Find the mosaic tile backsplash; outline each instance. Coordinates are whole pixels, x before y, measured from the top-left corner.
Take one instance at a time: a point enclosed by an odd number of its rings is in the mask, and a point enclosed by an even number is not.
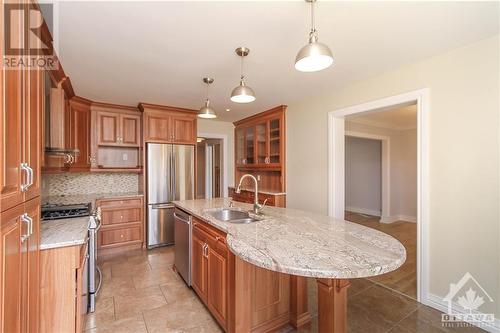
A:
[[[139,175],[132,173],[65,173],[63,174],[50,174],[42,176],[42,194],[45,196],[64,195],[107,193],[138,192],[139,188]]]

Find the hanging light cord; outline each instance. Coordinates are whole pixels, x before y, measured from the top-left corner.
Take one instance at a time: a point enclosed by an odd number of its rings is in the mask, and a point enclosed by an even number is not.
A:
[[[239,56],[241,57],[240,70],[240,75],[241,79],[240,79],[242,83],[244,81],[243,68],[243,66],[244,56]]]
[[[311,33],[315,33],[316,32],[315,25],[314,7],[314,1],[311,1]]]
[[[206,101],[210,100],[209,99],[209,85],[211,84],[207,83],[206,84]]]

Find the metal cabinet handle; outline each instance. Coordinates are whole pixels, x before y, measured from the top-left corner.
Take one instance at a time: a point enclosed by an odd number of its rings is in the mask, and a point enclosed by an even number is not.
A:
[[[34,172],[33,168],[32,168],[28,165],[27,164],[29,178],[28,187],[31,187],[33,185],[34,181]]]
[[[28,223],[27,224],[27,233],[21,236],[21,242],[24,243],[30,236],[32,232],[32,220],[28,215],[27,213],[24,213],[20,218],[22,222]]]
[[[29,168],[27,163],[21,163],[20,167],[21,169],[21,171],[25,171],[26,173],[26,182],[21,184],[21,191],[24,192],[29,188],[30,174]]]

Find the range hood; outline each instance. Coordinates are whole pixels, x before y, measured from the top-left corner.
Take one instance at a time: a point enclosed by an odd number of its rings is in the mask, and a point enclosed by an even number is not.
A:
[[[65,79],[56,84],[54,84],[49,74],[46,74],[45,81],[45,154],[64,157],[66,159],[65,163],[70,163],[74,161],[74,157],[79,155],[80,153],[79,149],[71,148],[67,131],[69,131],[67,118],[69,115],[69,103],[62,85]]]

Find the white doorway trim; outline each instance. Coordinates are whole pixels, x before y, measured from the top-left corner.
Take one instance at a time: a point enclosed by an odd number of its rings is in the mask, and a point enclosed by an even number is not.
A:
[[[228,165],[227,161],[228,147],[228,136],[224,134],[200,132],[196,135],[199,137],[207,138],[222,139],[222,150],[223,154],[222,163],[222,197],[228,197]]]
[[[345,195],[344,163],[345,139],[345,116],[373,111],[404,104],[417,103],[417,298],[419,302],[427,303],[429,286],[429,270],[428,243],[429,237],[428,226],[429,188],[429,175],[428,171],[429,151],[428,142],[429,132],[428,123],[429,105],[428,100],[429,92],[427,88],[380,99],[373,101],[336,110],[328,112],[328,211],[329,215],[339,219],[344,219]]]
[[[386,223],[390,216],[390,137],[388,136],[378,135],[360,132],[350,131],[345,131],[345,136],[369,139],[381,141],[381,167],[382,171],[381,176],[381,216],[380,223]]]

